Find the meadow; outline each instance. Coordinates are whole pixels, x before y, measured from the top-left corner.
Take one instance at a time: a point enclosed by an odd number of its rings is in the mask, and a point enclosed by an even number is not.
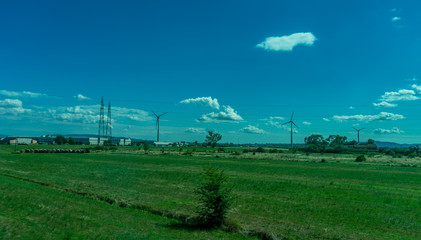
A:
[[[395,158],[374,153],[368,154],[366,162],[356,162],[354,154],[313,154],[293,153],[285,150],[281,153],[244,153],[242,148],[228,148],[222,153],[210,148],[193,149],[165,148],[152,148],[148,155],[139,147],[120,147],[111,151],[92,151],[83,154],[59,153],[13,153],[15,147],[5,145],[0,147],[0,239],[7,239],[315,239],[421,239],[421,158]],[[229,227],[209,230],[192,228],[183,224],[184,220],[194,217],[198,201],[195,191],[201,182],[201,173],[207,166],[213,166],[224,170],[229,179],[227,183],[233,187],[233,205],[228,215]],[[65,146],[65,148],[82,148],[79,146]],[[19,146],[19,150],[27,147]],[[46,146],[30,146],[40,148]]]

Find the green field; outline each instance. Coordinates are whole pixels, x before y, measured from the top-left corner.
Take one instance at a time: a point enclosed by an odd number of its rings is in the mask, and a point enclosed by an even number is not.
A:
[[[154,149],[149,155],[134,147],[124,147],[114,151],[102,151],[83,154],[57,153],[34,153],[12,154],[14,146],[0,146],[0,239],[246,239],[260,238],[285,239],[421,239],[421,162],[420,158],[408,159],[398,159],[372,154],[366,162],[356,164],[354,155],[326,154],[273,153],[239,154],[214,152],[210,149],[203,149],[190,156],[177,149]],[[229,184],[234,186],[233,193],[234,199],[233,206],[228,216],[230,222],[236,227],[211,230],[204,230],[185,227],[179,220],[194,215],[198,197],[194,193],[201,181],[200,172],[209,165],[224,169],[229,178]]]

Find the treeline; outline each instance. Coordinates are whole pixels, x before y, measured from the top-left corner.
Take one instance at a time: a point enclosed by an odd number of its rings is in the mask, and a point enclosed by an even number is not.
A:
[[[407,148],[380,148],[379,151],[381,153],[395,157],[401,158],[399,157],[406,156],[412,158],[421,156],[421,150],[419,146],[418,145],[416,146],[411,146]]]
[[[327,138],[325,138],[319,134],[314,134],[304,138],[305,146],[297,148],[300,151],[311,153],[333,153],[356,152],[364,152],[368,150],[363,147],[373,145],[375,140],[369,139],[367,143],[359,144],[362,148],[358,149],[354,148],[358,143],[354,140],[348,141],[346,136],[335,135],[331,135]]]

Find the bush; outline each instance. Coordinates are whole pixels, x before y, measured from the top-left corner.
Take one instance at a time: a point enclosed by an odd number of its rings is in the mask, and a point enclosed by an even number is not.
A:
[[[261,147],[258,147],[256,150],[256,152],[263,153],[265,152],[265,149]]]
[[[244,148],[243,153],[248,153],[250,151],[247,149],[245,149]]]
[[[145,141],[143,144],[143,148],[146,155],[147,154],[150,147],[149,146],[148,142]]]
[[[184,155],[193,155],[194,150],[188,149],[187,151],[182,154]]]
[[[366,159],[364,155],[361,155],[357,156],[357,157],[355,161],[358,162],[362,162],[366,161]]]
[[[199,196],[200,204],[197,210],[199,217],[199,224],[207,228],[211,228],[221,226],[225,219],[227,213],[230,206],[231,198],[230,193],[232,189],[225,186],[227,179],[223,171],[213,167],[209,167],[204,169],[204,171],[202,175],[204,180],[201,185],[196,192]]]
[[[276,149],[271,149],[270,148],[269,153],[278,153],[278,150]]]
[[[225,152],[225,149],[221,147],[220,147],[216,150],[219,152]]]

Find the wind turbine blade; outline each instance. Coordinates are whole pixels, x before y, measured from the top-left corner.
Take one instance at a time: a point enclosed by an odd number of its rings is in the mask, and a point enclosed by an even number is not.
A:
[[[295,110],[294,112],[293,110],[290,121],[292,121]]]
[[[169,112],[166,112],[160,115],[158,116],[160,117],[168,113]]]
[[[282,124],[283,125],[291,123],[291,121],[289,121]]]
[[[358,130],[360,131],[364,129],[366,128],[362,128],[360,129]]]
[[[160,123],[158,123],[159,121],[157,118],[156,123],[156,128],[158,128],[158,124]]]
[[[294,122],[290,122],[297,127],[298,128],[299,128]]]
[[[158,115],[152,110],[151,110],[156,117],[158,117]]]
[[[358,131],[360,130],[355,129],[357,128],[352,127],[354,130]]]

